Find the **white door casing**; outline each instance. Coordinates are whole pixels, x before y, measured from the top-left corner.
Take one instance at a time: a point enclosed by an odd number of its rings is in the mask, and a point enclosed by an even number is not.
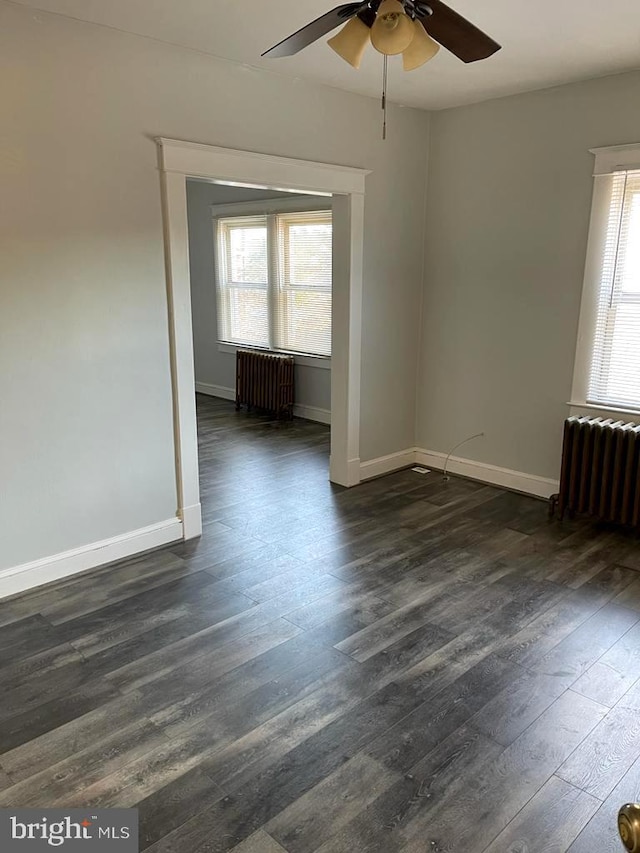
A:
[[[188,238],[186,180],[190,177],[208,179],[215,182],[257,186],[266,189],[331,194],[333,199],[332,375],[331,380],[331,451],[329,477],[332,482],[348,487],[360,483],[360,394],[363,251],[365,170],[356,168],[291,159],[170,139],[157,138],[163,209],[172,375],[178,514],[182,521],[184,539],[196,538],[202,531],[199,484]]]

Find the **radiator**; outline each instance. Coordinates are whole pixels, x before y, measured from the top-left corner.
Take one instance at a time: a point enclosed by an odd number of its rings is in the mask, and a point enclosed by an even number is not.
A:
[[[293,417],[294,394],[294,358],[251,351],[238,350],[236,361],[236,409],[240,409],[242,404],[246,404],[249,410],[253,407],[268,411],[279,417]]]
[[[640,528],[640,425],[607,419],[582,417],[571,417],[565,421],[560,490],[557,500],[558,509],[561,519],[565,512],[589,514],[602,520]]]

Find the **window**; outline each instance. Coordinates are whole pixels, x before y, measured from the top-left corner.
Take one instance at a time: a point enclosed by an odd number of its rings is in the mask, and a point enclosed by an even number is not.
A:
[[[640,169],[613,166],[603,174],[597,172],[591,228],[574,384],[574,401],[599,408],[628,411],[640,411]],[[637,160],[640,147],[632,146]]]
[[[588,402],[618,406],[640,407],[640,171],[616,173],[613,178],[605,248],[602,266],[592,362],[589,381]]]
[[[331,356],[332,211],[289,212],[255,216],[223,217],[216,220],[218,335],[222,342],[318,356]]]

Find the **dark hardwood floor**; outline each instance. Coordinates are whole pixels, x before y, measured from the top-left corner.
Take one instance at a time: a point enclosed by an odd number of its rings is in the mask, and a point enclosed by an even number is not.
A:
[[[640,551],[637,539],[583,521],[548,522],[546,504],[477,483],[403,471],[347,491],[327,483],[329,429],[309,422],[275,423],[234,411],[228,401],[198,399],[205,531],[201,540],[167,548],[0,602],[0,806],[139,807],[142,848],[157,853],[351,853],[356,850],[386,853],[611,853],[620,849],[614,816],[622,803],[640,798]]]

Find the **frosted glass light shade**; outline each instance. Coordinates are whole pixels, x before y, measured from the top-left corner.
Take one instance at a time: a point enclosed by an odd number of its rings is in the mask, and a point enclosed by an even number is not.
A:
[[[400,0],[383,0],[371,29],[371,41],[375,49],[385,55],[394,55],[402,53],[408,48],[415,35],[415,31],[412,20],[406,14]]]
[[[365,49],[370,42],[370,28],[356,16],[346,23],[336,35],[329,39],[327,43],[338,55],[355,68],[359,69]]]
[[[440,49],[440,45],[429,36],[421,22],[417,19],[412,22],[414,30],[414,36],[409,45],[403,53],[403,67],[405,71],[411,71],[421,66],[434,57]]]

